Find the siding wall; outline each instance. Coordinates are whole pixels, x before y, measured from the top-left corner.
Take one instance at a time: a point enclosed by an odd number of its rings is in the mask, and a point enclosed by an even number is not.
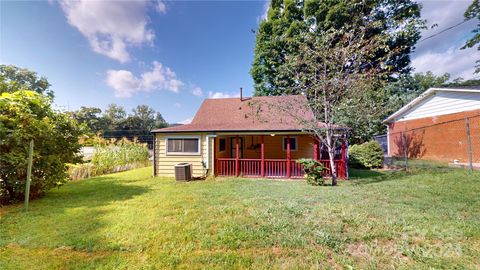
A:
[[[389,156],[403,156],[405,152],[403,144],[405,138],[411,142],[407,145],[410,158],[416,158],[441,161],[446,162],[452,162],[457,159],[461,162],[468,162],[468,143],[465,117],[470,116],[471,137],[473,157],[473,162],[480,162],[480,116],[480,109],[458,113],[400,121],[389,124]],[[402,132],[405,134],[402,140]]]
[[[174,176],[174,166],[179,163],[186,162],[191,163],[193,168],[193,176],[202,176],[204,172],[201,162],[208,160],[210,172],[213,172],[213,138],[210,138],[210,156],[207,157],[207,134],[205,133],[197,134],[199,133],[179,133],[161,134],[157,133],[155,136],[155,142],[156,174],[159,176]],[[200,136],[201,145],[200,155],[166,155],[166,137],[181,137],[183,136]]]
[[[208,159],[209,173],[214,172],[214,151],[217,151],[217,158],[226,158],[231,156],[231,143],[230,138],[236,138],[233,136],[223,136],[219,135],[216,139],[221,138],[226,138],[226,152],[218,152],[219,145],[217,141],[215,148],[214,138],[210,138],[210,151],[207,158],[207,133],[172,133],[166,134],[156,133],[155,138],[155,152],[156,164],[155,171],[158,176],[165,176],[174,177],[174,166],[179,163],[186,162],[191,163],[193,168],[193,176],[202,176],[204,172],[201,162]],[[166,155],[166,138],[171,137],[181,137],[184,136],[200,136],[201,144],[201,148],[200,155]],[[282,141],[285,136],[281,135],[272,136],[264,135],[265,151],[265,158],[270,159],[286,159],[286,152],[282,148]],[[291,151],[291,159],[309,158],[313,158],[313,140],[311,136],[307,135],[291,135],[297,138],[298,151]],[[248,148],[252,143],[252,136],[246,135],[241,135],[243,138],[244,149],[243,150],[244,158],[261,159],[261,152],[260,148],[254,150]],[[253,144],[260,144],[261,140],[260,136],[254,134],[253,139]]]
[[[428,117],[457,113],[472,110],[480,109],[480,93],[470,92],[441,91],[440,91],[427,98],[410,110],[395,120],[398,121],[403,121]]]

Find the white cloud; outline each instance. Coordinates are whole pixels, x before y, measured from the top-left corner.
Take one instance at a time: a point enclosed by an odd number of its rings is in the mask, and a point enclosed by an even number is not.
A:
[[[192,122],[193,118],[193,117],[189,118],[188,118],[178,123],[181,124],[190,124]]]
[[[127,49],[132,46],[139,46],[143,44],[151,45],[155,36],[153,30],[147,26],[149,19],[147,15],[147,6],[151,3],[146,0],[126,1],[119,1],[61,0],[60,5],[67,19],[69,24],[78,29],[88,40],[92,49],[96,52],[124,63],[130,60],[130,55]],[[157,4],[157,10],[162,13],[166,12],[165,3],[159,2]],[[164,4],[162,9],[160,3]]]
[[[158,13],[163,14],[167,13],[166,12],[166,4],[162,1],[157,1],[155,6]]]
[[[423,19],[426,19],[429,27],[435,24],[439,26],[430,29],[422,30],[422,37],[416,46],[415,52],[411,55],[412,61],[412,65],[415,69],[415,72],[424,72],[429,70],[438,75],[445,73],[450,73],[453,79],[460,76],[467,80],[476,76],[473,73],[476,59],[480,59],[479,52],[475,49],[460,50],[459,48],[465,43],[467,37],[471,36],[471,32],[479,20],[472,20],[440,34],[440,31],[464,21],[463,14],[471,1],[419,1],[423,6],[421,14]],[[425,40],[422,39],[437,34],[437,35]]]
[[[215,92],[209,91],[208,96],[209,98],[214,99],[224,98],[239,97],[239,93],[233,94],[225,92]]]
[[[174,106],[177,108],[181,108],[182,107],[180,103],[174,103]]]
[[[452,47],[444,52],[427,52],[418,56],[412,60],[412,64],[415,68],[415,72],[422,72],[431,71],[437,75],[441,75],[445,73],[450,73],[453,79],[459,77],[466,79],[471,79],[474,75],[475,60],[480,58],[480,54],[476,48],[472,48],[464,50]]]
[[[164,66],[159,62],[155,61],[151,64],[153,66],[151,70],[143,73],[137,77],[132,72],[125,70],[108,70],[106,79],[107,85],[114,89],[115,95],[117,97],[130,97],[139,92],[149,92],[153,90],[166,90],[178,93],[184,83],[176,78],[176,74],[169,68]]]
[[[261,16],[257,18],[258,22],[260,22],[266,19],[267,19],[269,7],[270,7],[270,0],[265,0],[263,8],[263,11]]]
[[[203,90],[199,87],[195,85],[192,85],[191,88],[191,93],[196,96],[200,97],[203,96]]]

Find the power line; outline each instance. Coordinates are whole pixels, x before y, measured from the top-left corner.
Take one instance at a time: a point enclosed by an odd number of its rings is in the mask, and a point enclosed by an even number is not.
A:
[[[437,33],[431,35],[425,38],[424,38],[417,42],[418,43],[422,42],[429,39],[439,35],[454,28],[459,26],[471,20],[472,18],[465,20],[454,25],[444,29],[441,31]]]

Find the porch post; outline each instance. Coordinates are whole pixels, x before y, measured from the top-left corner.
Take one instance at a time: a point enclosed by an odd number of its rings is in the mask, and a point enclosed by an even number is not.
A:
[[[290,166],[291,167],[290,163],[291,159],[290,146],[290,136],[287,136],[287,178],[290,178],[291,176],[291,170]]]
[[[235,167],[236,175],[238,178],[239,174],[239,147],[238,140],[239,142],[238,136],[238,134],[235,139],[236,149],[236,156],[235,159],[236,157],[235,165],[236,163]]]
[[[217,168],[218,164],[217,157],[217,152],[218,148],[217,143],[217,139],[215,136],[213,139],[213,160],[212,164],[213,168],[212,173],[213,176],[217,176]]]
[[[318,160],[319,154],[318,155],[319,146],[317,137],[315,135],[314,140],[314,160]]]
[[[264,149],[265,151],[264,146],[264,137],[265,136],[261,135],[261,177],[264,177],[265,175],[265,166]]]

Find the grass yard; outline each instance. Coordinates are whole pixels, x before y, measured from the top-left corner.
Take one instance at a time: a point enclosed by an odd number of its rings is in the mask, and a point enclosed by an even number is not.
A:
[[[60,189],[51,191],[44,198],[32,201],[29,214],[22,213],[20,205],[0,209],[0,269],[155,269],[168,268],[191,269],[314,269],[441,268],[480,269],[480,173],[461,170],[447,170],[421,171],[411,174],[355,171],[352,181],[341,181],[339,187],[311,187],[304,182],[242,179],[222,179],[185,183],[177,183],[171,178],[151,178],[151,167],[69,183]]]

